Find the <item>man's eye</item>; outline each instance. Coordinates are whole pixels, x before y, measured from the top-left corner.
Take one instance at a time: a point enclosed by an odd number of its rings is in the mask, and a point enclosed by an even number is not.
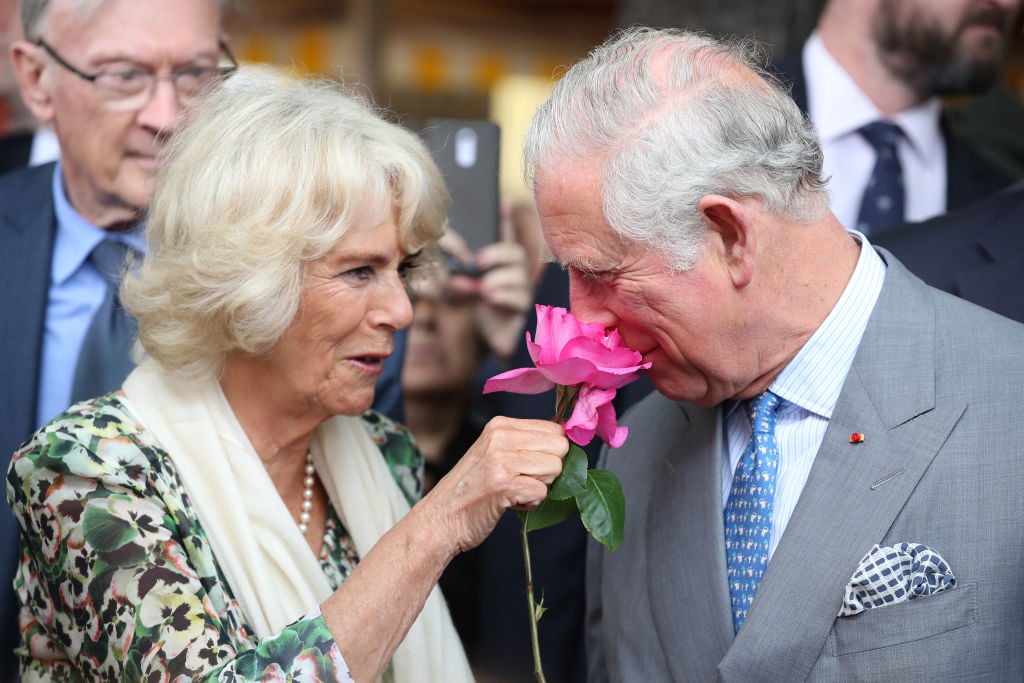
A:
[[[183,69],[176,72],[174,76],[177,87],[182,90],[188,92],[194,91],[202,87],[210,81],[213,77],[216,70],[204,67],[196,66]]]
[[[152,77],[151,73],[138,69],[126,68],[100,73],[97,78],[98,84],[117,92],[133,93],[145,88]]]
[[[591,270],[575,269],[575,272],[579,278],[589,282],[594,282],[602,279],[604,273],[597,271]]]
[[[138,70],[125,70],[116,72],[109,75],[125,83],[132,83],[146,80],[148,76],[146,73]]]

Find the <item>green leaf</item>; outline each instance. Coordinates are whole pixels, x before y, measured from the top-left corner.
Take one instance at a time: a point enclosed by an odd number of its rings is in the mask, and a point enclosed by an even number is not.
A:
[[[605,470],[592,469],[587,471],[587,486],[584,492],[576,496],[576,501],[579,507],[582,522],[593,538],[613,551],[621,544],[624,536],[625,502],[620,483],[613,473]]]
[[[558,524],[577,511],[577,504],[575,499],[563,500],[555,500],[549,497],[535,509],[529,512],[521,513],[527,532],[534,531]]]
[[[543,615],[548,609],[543,605],[543,599],[541,599],[536,606],[535,609],[534,619],[535,623],[539,623]]]
[[[562,471],[552,484],[548,496],[555,500],[567,500],[580,494],[585,490],[587,483],[587,473],[588,461],[587,456],[581,447],[574,443],[570,443],[570,447],[564,462]]]
[[[83,518],[84,539],[100,552],[108,552],[118,549],[136,538],[138,534],[128,521],[114,515],[105,507],[100,504],[86,506]]]

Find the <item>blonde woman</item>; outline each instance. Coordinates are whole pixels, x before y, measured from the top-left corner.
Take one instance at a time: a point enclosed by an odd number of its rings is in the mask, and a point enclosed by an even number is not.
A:
[[[444,227],[447,200],[440,175],[418,140],[336,85],[289,80],[251,67],[238,70],[208,99],[170,145],[147,225],[149,250],[140,268],[126,276],[121,297],[139,323],[140,363],[121,391],[77,404],[43,428],[16,454],[8,475],[8,495],[23,532],[23,559],[16,586],[22,605],[22,669],[25,679],[267,679],[279,676],[325,680],[468,681],[472,677],[435,582],[451,558],[482,541],[507,507],[533,507],[542,501],[568,447],[559,427],[544,421],[493,420],[448,476],[420,501],[422,463],[406,429],[369,410],[382,361],[392,351],[392,335],[412,321],[405,282]]]

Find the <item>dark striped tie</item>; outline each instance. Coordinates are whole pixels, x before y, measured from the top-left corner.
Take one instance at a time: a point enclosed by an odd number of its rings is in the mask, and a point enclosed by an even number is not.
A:
[[[136,333],[135,321],[121,306],[118,294],[122,270],[127,255],[130,249],[124,242],[105,237],[93,250],[88,258],[108,282],[103,301],[93,317],[85,337],[79,354],[72,391],[72,402],[95,397],[120,388],[123,381],[134,367],[130,352]]]

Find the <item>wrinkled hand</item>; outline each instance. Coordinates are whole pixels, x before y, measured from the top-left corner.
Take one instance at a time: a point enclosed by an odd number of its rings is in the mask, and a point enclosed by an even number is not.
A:
[[[480,437],[451,470],[419,504],[434,513],[438,528],[461,552],[479,545],[491,532],[503,513],[510,508],[527,510],[535,508],[546,498],[549,486],[560,473],[569,445],[561,426],[547,420],[524,420],[496,416],[486,425]]]

